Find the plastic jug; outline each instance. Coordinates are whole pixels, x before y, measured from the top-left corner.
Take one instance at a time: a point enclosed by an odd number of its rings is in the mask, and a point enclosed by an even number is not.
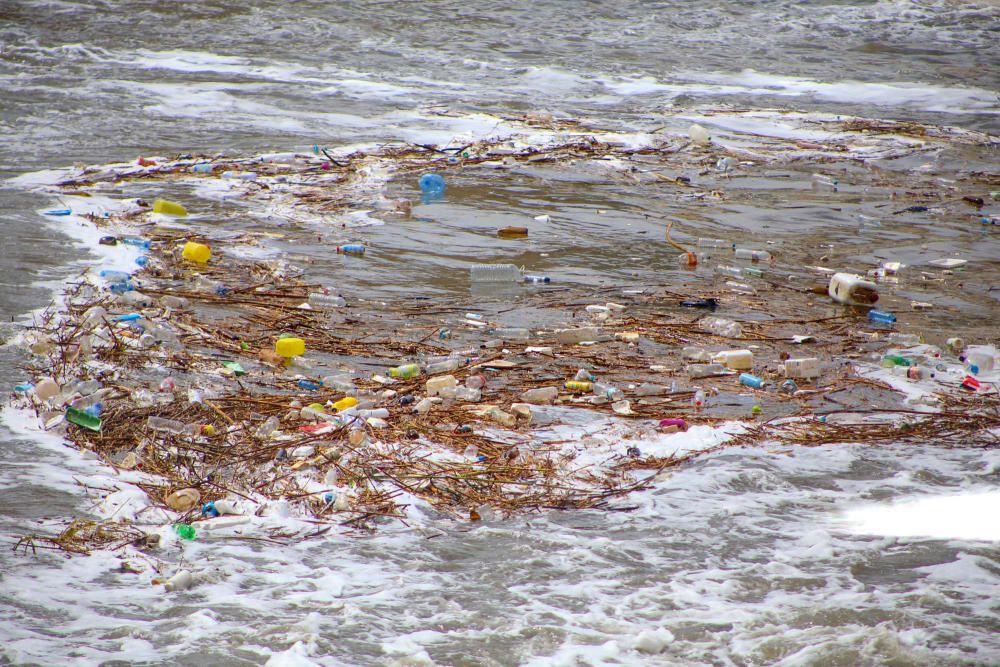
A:
[[[828,295],[839,303],[850,305],[865,306],[871,306],[877,302],[879,298],[876,285],[859,275],[844,273],[836,273],[831,278],[828,288]]]
[[[278,354],[288,360],[294,357],[303,355],[305,351],[305,344],[303,339],[290,337],[280,339],[276,341],[275,350]]]

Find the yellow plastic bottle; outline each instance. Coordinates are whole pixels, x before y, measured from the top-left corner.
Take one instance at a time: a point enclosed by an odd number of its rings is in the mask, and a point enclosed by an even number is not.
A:
[[[358,400],[356,398],[348,396],[337,401],[332,404],[333,408],[337,410],[337,412],[342,412],[342,411],[355,406],[358,404]]]
[[[155,213],[171,215],[183,217],[188,215],[186,208],[182,205],[178,203],[161,199],[155,199],[153,206],[153,212]]]
[[[294,357],[303,355],[305,351],[305,343],[303,339],[290,337],[280,339],[276,341],[275,351],[289,362]]]
[[[184,244],[182,255],[183,259],[201,264],[208,262],[211,255],[211,250],[209,246],[204,244],[189,241]]]

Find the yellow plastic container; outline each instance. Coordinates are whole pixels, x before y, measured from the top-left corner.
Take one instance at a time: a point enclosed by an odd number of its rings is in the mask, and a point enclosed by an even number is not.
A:
[[[211,255],[211,250],[209,246],[204,244],[189,241],[185,243],[182,253],[183,259],[201,264],[207,262]]]
[[[355,406],[358,404],[358,400],[356,398],[348,396],[335,402],[331,405],[339,412]]]
[[[182,205],[178,203],[161,199],[155,199],[153,206],[153,212],[155,213],[179,216],[183,217],[188,215],[186,208]]]
[[[305,351],[305,343],[303,339],[299,338],[283,338],[276,341],[275,352],[288,360],[294,357],[303,355]]]

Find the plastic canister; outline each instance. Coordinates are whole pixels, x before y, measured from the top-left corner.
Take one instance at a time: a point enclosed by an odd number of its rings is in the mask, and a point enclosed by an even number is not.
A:
[[[870,306],[877,302],[879,297],[875,283],[869,281],[859,275],[846,273],[836,273],[831,278],[828,288],[828,295],[837,302],[849,305]]]
[[[712,362],[722,364],[733,370],[748,370],[752,368],[753,364],[753,353],[749,350],[744,349],[740,350],[729,350],[718,353],[713,358]]]
[[[786,377],[793,378],[814,378],[820,376],[820,360],[817,358],[799,358],[795,359],[789,359],[784,362],[785,373]]]
[[[209,246],[204,244],[189,241],[183,246],[182,255],[183,259],[199,263],[206,263],[209,259],[211,255],[211,250]]]
[[[183,217],[188,215],[186,208],[182,205],[178,203],[161,199],[155,199],[153,206],[153,211],[154,213],[171,215]]]
[[[290,337],[288,338],[282,338],[276,341],[275,350],[278,354],[287,359],[294,357],[303,355],[305,351],[305,344],[303,339]]]

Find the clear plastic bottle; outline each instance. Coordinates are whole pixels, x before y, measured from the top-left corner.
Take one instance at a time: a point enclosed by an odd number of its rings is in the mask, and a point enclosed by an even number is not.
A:
[[[618,401],[624,399],[624,394],[621,389],[619,389],[611,385],[595,382],[593,385],[592,390],[595,395],[608,399],[610,401]]]
[[[741,337],[742,333],[742,327],[739,323],[723,318],[710,317],[702,320],[700,323],[703,329],[717,335],[726,337],[737,338]]]
[[[427,364],[424,369],[427,374],[434,375],[432,374],[446,373],[454,371],[461,367],[462,363],[460,359],[456,358],[451,358],[445,360],[433,363]]]
[[[505,340],[516,341],[525,341],[530,339],[530,331],[525,328],[498,328],[496,329],[489,329],[488,332],[489,333]]]
[[[521,394],[521,401],[532,404],[551,404],[558,396],[558,388],[554,387],[543,387],[527,390]]]
[[[640,396],[658,396],[670,393],[670,388],[665,386],[651,383],[643,383],[637,387],[635,391],[635,395]]]
[[[740,268],[730,266],[720,265],[715,268],[716,274],[734,277],[742,277],[743,274]]]
[[[689,377],[694,379],[701,378],[710,377],[728,374],[726,367],[718,363],[698,363],[687,365],[687,372]]]
[[[344,298],[338,295],[320,293],[310,293],[308,297],[308,303],[315,308],[339,308],[345,306],[346,302]]]
[[[590,382],[594,382],[598,379],[596,376],[586,369],[580,368],[575,375],[574,379],[578,381]]]
[[[522,278],[521,273],[518,267],[512,264],[477,264],[470,267],[470,280],[474,283],[501,282],[519,282]]]
[[[154,416],[150,416],[147,420],[147,427],[152,430],[157,431],[161,431],[177,435],[179,435],[191,429],[186,424],[180,421],[162,418]]]
[[[836,179],[822,174],[814,173],[811,177],[811,186],[813,190],[821,191],[823,190],[836,192],[839,188],[839,181]]]
[[[696,242],[697,247],[720,248],[733,248],[732,242],[722,239],[698,238]]]
[[[706,406],[706,396],[704,391],[697,388],[692,399],[692,406],[696,409],[700,409]]]
[[[772,257],[768,251],[760,250],[755,250],[743,248],[734,249],[734,258],[739,259],[748,260],[754,262],[769,262]]]

